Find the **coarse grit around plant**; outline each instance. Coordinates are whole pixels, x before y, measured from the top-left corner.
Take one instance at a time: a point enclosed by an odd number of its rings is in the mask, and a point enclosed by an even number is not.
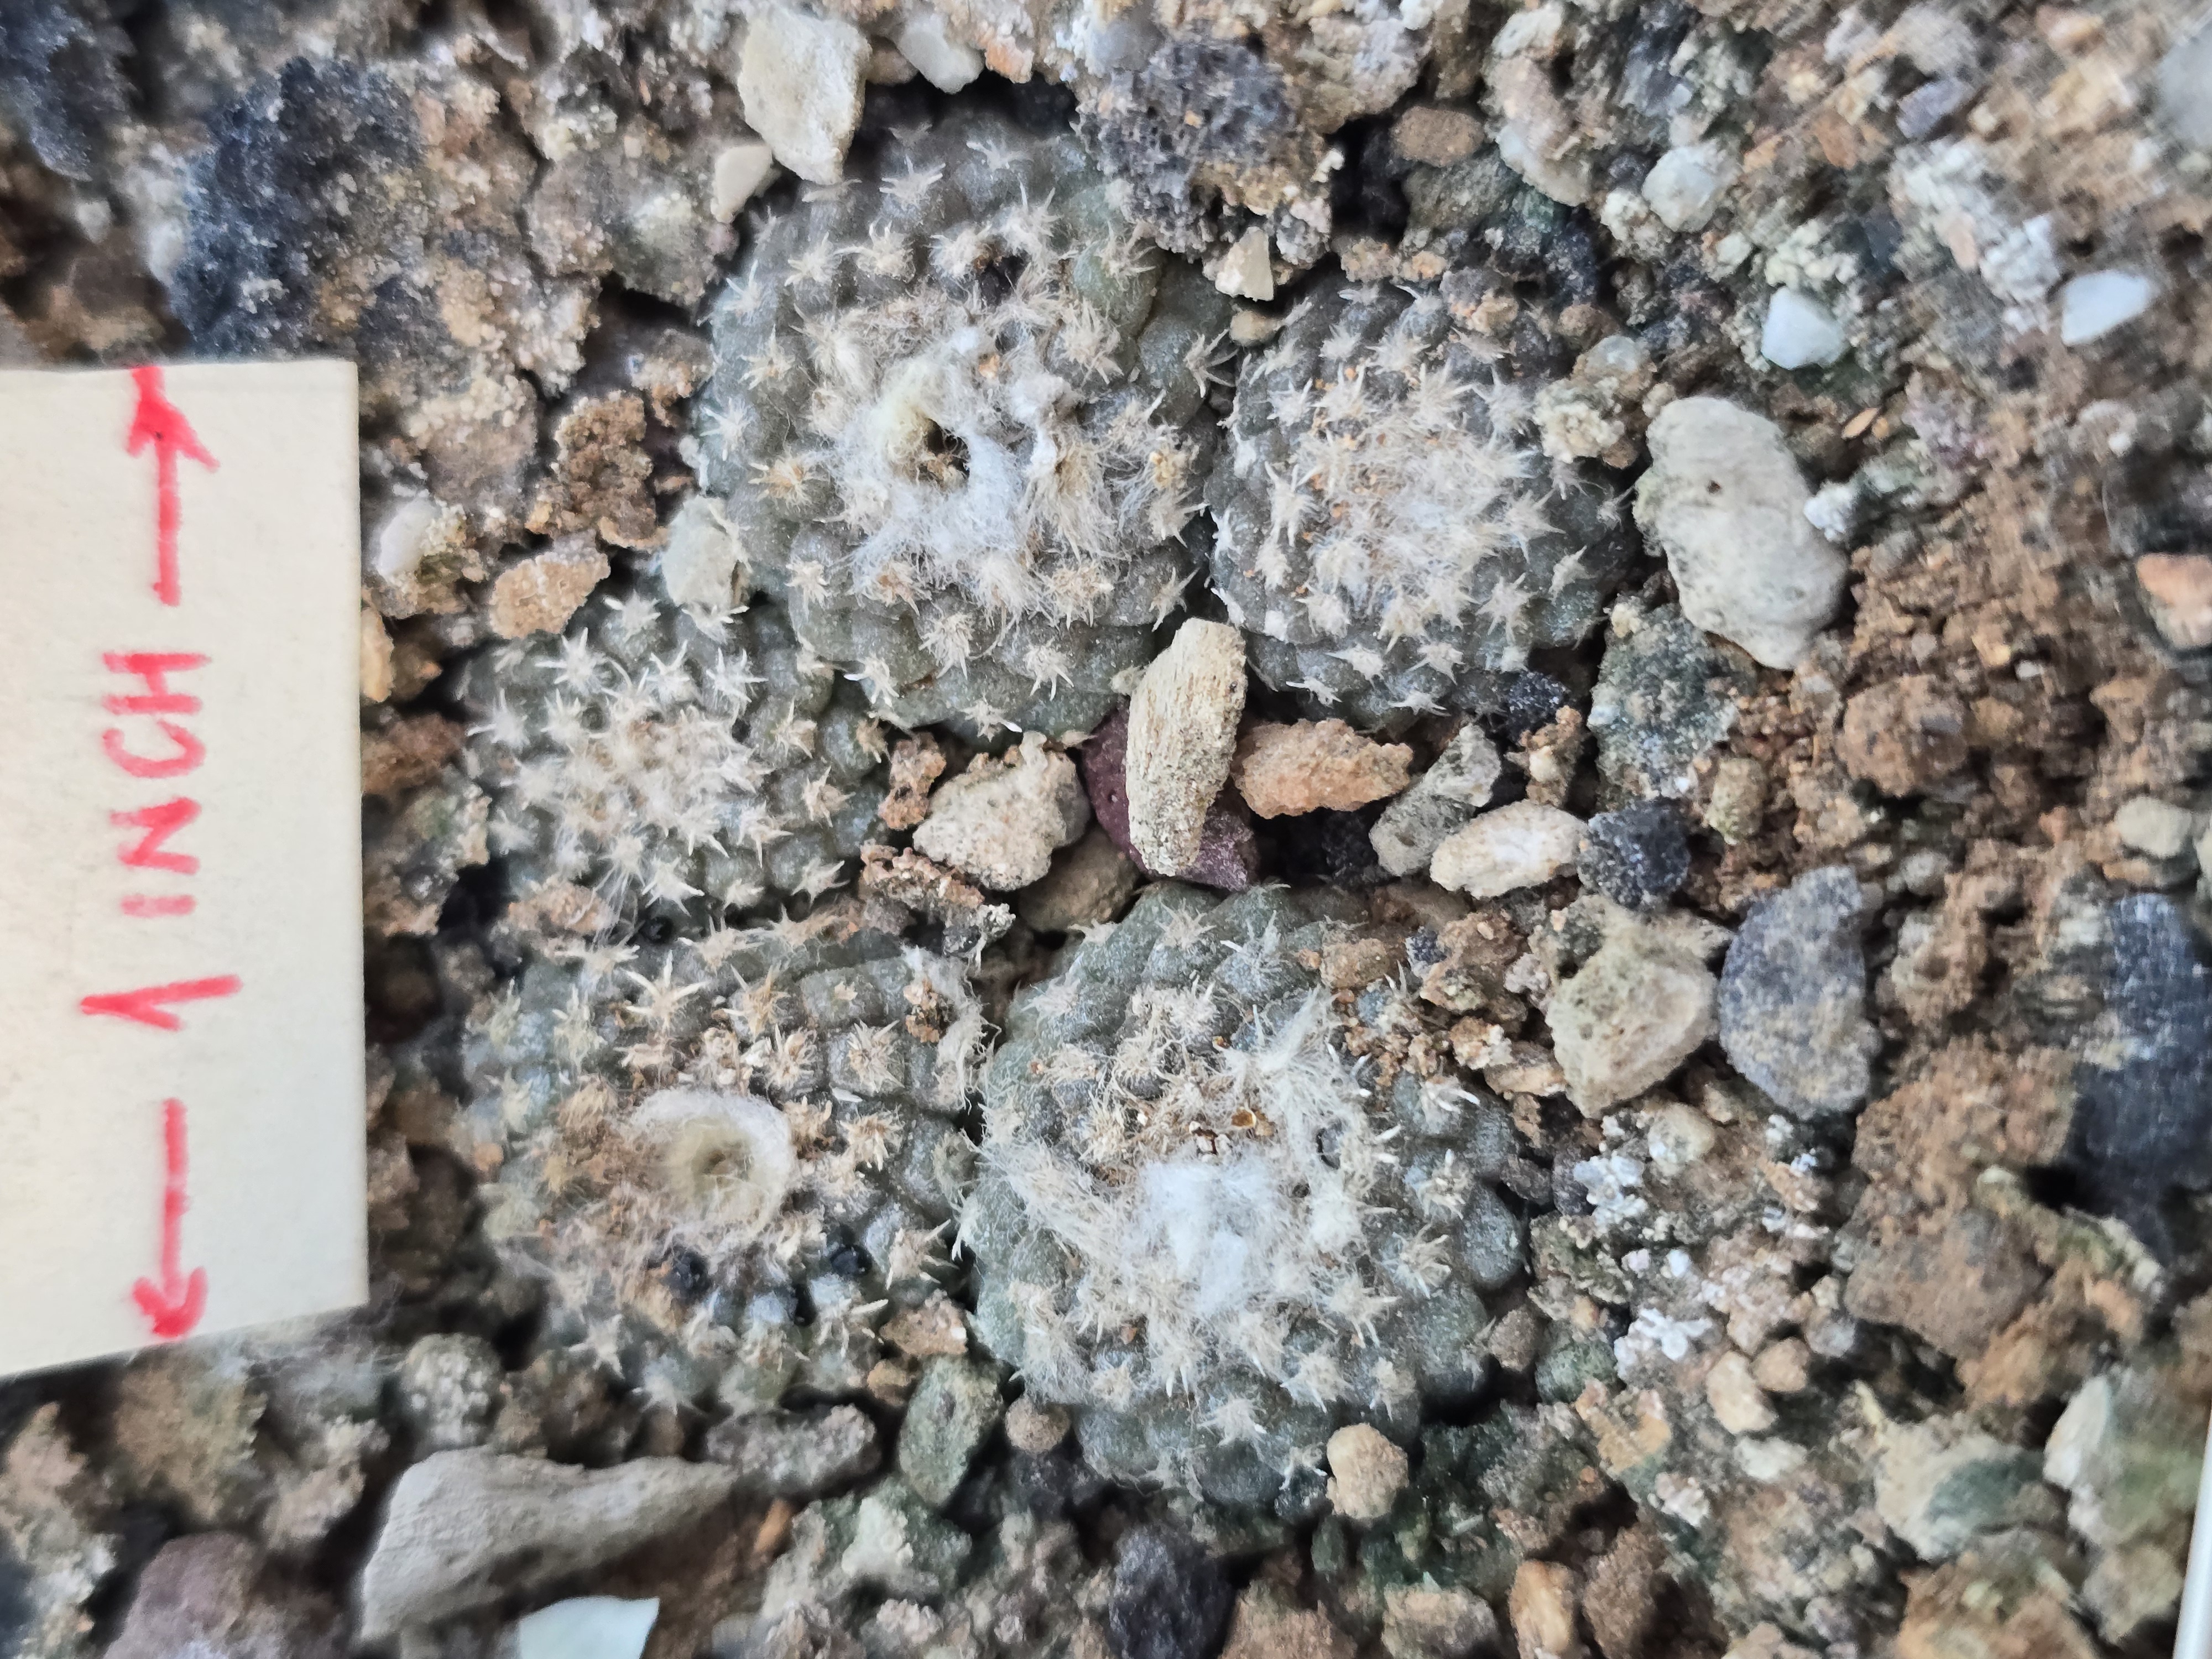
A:
[[[1522,1261],[1518,1223],[1488,1182],[1514,1143],[1503,1109],[1453,1085],[1401,1071],[1385,1090],[1346,1045],[1346,1018],[1307,962],[1353,912],[1354,901],[1330,891],[1260,888],[1229,899],[1172,884],[1149,891],[1115,928],[1077,945],[1055,975],[1018,996],[988,1078],[982,1172],[963,1214],[959,1239],[977,1261],[977,1325],[994,1352],[1020,1369],[1031,1395],[1077,1408],[1085,1455],[1111,1478],[1181,1485],[1223,1503],[1296,1508],[1313,1499],[1320,1449],[1333,1427],[1352,1418],[1416,1428],[1426,1407],[1467,1400],[1479,1386],[1486,1314],[1479,1291],[1510,1280]]]
[[[1227,304],[1190,265],[1146,250],[1109,203],[1107,185],[1070,135],[1037,136],[990,113],[963,113],[893,137],[836,185],[806,187],[795,207],[762,215],[743,266],[714,308],[715,374],[698,407],[701,465],[760,584],[788,603],[799,637],[866,684],[878,708],[905,726],[948,721],[974,734],[1088,729],[1108,712],[1118,677],[1141,666],[1195,570],[1195,513],[1218,422],[1208,398],[1225,393]]]
[[[1468,325],[1447,284],[1421,289],[1328,284],[1300,303],[1271,345],[1245,360],[1230,422],[1230,441],[1206,489],[1218,528],[1211,574],[1231,620],[1247,630],[1253,667],[1273,686],[1294,688],[1364,726],[1401,724],[1414,714],[1472,706],[1491,673],[1522,669],[1534,649],[1581,641],[1596,623],[1613,580],[1632,550],[1618,483],[1600,467],[1547,460],[1535,431],[1537,377],[1522,357],[1541,353],[1539,343],[1497,339]]]

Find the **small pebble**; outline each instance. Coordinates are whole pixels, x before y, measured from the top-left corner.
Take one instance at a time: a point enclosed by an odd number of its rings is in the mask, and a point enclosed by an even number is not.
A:
[[[1577,1633],[1576,1609],[1577,1585],[1575,1572],[1563,1565],[1525,1560],[1516,1570],[1509,1598],[1509,1610],[1519,1659],[1583,1659],[1586,1650]]]
[[[1425,871],[1442,842],[1465,824],[1488,800],[1503,766],[1497,747],[1481,730],[1471,721],[1462,726],[1431,768],[1380,812],[1370,833],[1370,842],[1382,868],[1395,877],[1410,876]]]
[[[2158,295],[2156,284],[2148,276],[2130,270],[2111,270],[2088,273],[2070,280],[2060,290],[2060,341],[2069,347],[2092,343],[2143,314]]]
[[[769,3],[750,14],[735,81],[746,121],[770,146],[776,160],[810,183],[829,184],[842,177],[843,159],[860,118],[871,46],[857,28],[842,20],[812,16],[780,3]]]
[[[659,1599],[627,1601],[608,1596],[586,1596],[556,1602],[520,1620],[515,1628],[515,1659],[640,1659],[659,1614]]]
[[[1063,753],[1048,748],[1042,734],[1032,732],[1002,757],[981,755],[958,776],[939,786],[931,798],[929,813],[914,832],[915,847],[926,856],[957,869],[987,888],[1006,892],[1030,885],[1049,873],[1054,851],[1075,841],[1090,820],[1090,811],[1073,762]]]
[[[1689,874],[1691,860],[1681,813],[1669,803],[1650,799],[1591,818],[1577,860],[1577,872],[1583,880],[1625,908],[1643,912],[1657,909],[1680,887]]]
[[[2151,796],[2135,796],[2124,804],[2114,817],[2113,824],[2124,845],[2160,860],[2177,858],[2190,848],[2194,826],[2194,816],[2186,809]]]
[[[1731,1349],[1715,1362],[1705,1377],[1705,1390],[1708,1402],[1723,1427],[1733,1434],[1764,1434],[1774,1426],[1776,1415],[1753,1374],[1750,1362],[1740,1352]]]
[[[1785,370],[1832,364],[1843,356],[1847,343],[1844,331],[1828,307],[1798,289],[1786,288],[1777,290],[1770,301],[1761,336],[1761,354],[1771,362]]]
[[[1699,143],[1670,149],[1654,164],[1643,182],[1642,193],[1657,217],[1671,230],[1684,232],[1701,231],[1711,219],[1720,196],[1740,171],[1735,160],[1712,143]]]
[[[1431,878],[1438,884],[1481,899],[1547,882],[1573,864],[1585,830],[1583,821],[1559,809],[1522,800],[1482,814],[1448,837],[1436,850],[1431,866]]]
[[[1267,232],[1264,227],[1256,226],[1244,233],[1223,258],[1215,270],[1214,283],[1219,293],[1260,302],[1273,300],[1275,289]]]
[[[1327,1443],[1326,1455],[1330,1474],[1328,1489],[1329,1500],[1338,1514],[1356,1523],[1378,1521],[1388,1516],[1408,1479],[1407,1454],[1371,1425],[1356,1423],[1334,1431]]]
[[[1413,750],[1405,744],[1381,743],[1359,734],[1340,719],[1282,724],[1260,721],[1249,728],[1237,743],[1231,773],[1241,795],[1256,816],[1265,818],[1301,815],[1320,810],[1350,811],[1404,791],[1409,783]]]
[[[2193,650],[2212,646],[2212,554],[2149,554],[2136,559],[2135,572],[2157,629],[2166,642],[2179,649]]]
[[[1866,964],[1859,935],[1862,895],[1857,878],[1845,866],[1814,870],[1753,908],[1728,951],[1721,981],[1719,1017],[1720,1042],[1734,1066],[1793,1117],[1825,1116],[1849,1112],[1866,1098],[1880,1036],[1865,1016]]]
[[[2201,149],[2212,149],[2212,18],[2204,19],[2171,47],[2159,65],[2157,81],[2160,108],[2168,125],[2185,144]]]
[[[1183,623],[1166,650],[1147,666],[1129,708],[1124,763],[1129,834],[1136,858],[1149,869],[1167,875],[1181,872],[1199,855],[1206,816],[1229,777],[1246,690],[1243,635],[1235,628],[1194,618]]]
[[[1681,611],[1691,621],[1738,644],[1766,667],[1795,668],[1842,599],[1848,568],[1844,558],[1822,538],[1804,516],[1810,493],[1778,428],[1770,419],[1723,399],[1695,396],[1670,402],[1650,424],[1648,438],[1652,463],[1637,488],[1636,519],[1663,552],[1679,591]]]

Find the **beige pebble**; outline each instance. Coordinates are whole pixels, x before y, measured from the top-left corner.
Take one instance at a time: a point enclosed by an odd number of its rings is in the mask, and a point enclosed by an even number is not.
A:
[[[1025,1395],[1015,1401],[1007,1410],[1003,1424],[1009,1441],[1017,1449],[1033,1455],[1042,1455],[1056,1448],[1066,1436],[1071,1423],[1066,1413],[1059,1407],[1038,1404]]]
[[[1796,1394],[1808,1386],[1811,1354],[1809,1347],[1801,1338],[1790,1337],[1768,1345],[1752,1363],[1752,1376],[1759,1387],[1771,1394]]]
[[[939,787],[931,798],[929,814],[914,832],[914,845],[925,856],[960,871],[987,888],[1008,892],[1040,880],[1050,871],[1053,852],[1077,839],[1089,821],[1089,806],[1071,758],[1048,746],[1042,734],[1032,732],[1002,757],[980,755],[962,775]]]
[[[1407,1481],[1409,1466],[1406,1453],[1369,1424],[1355,1424],[1336,1431],[1327,1443],[1326,1454],[1330,1473],[1327,1496],[1339,1515],[1357,1522],[1378,1521],[1387,1516]]]
[[[593,537],[570,537],[505,570],[492,586],[489,620],[494,631],[502,638],[514,639],[540,632],[559,632],[610,572],[609,558]]]
[[[1585,1650],[1577,1637],[1576,1625],[1577,1581],[1573,1571],[1562,1565],[1527,1560],[1516,1571],[1508,1602],[1519,1659],[1583,1659]]]
[[[1717,1360],[1706,1375],[1705,1388],[1707,1401],[1722,1425],[1733,1434],[1762,1435],[1775,1425],[1775,1413],[1753,1376],[1750,1363],[1741,1352],[1731,1350]]]
[[[1124,781],[1129,805],[1129,835],[1139,860],[1152,871],[1170,873],[1186,869],[1198,856],[1206,813],[1228,779],[1246,693],[1243,635],[1235,628],[1194,618],[1182,623],[1168,648],[1146,668],[1130,706]]]
[[[1349,811],[1402,792],[1410,782],[1413,752],[1408,745],[1381,743],[1359,734],[1340,719],[1289,723],[1260,722],[1248,729],[1237,743],[1231,774],[1249,807],[1263,819],[1299,815],[1322,809]]]
[[[1431,860],[1431,876],[1437,884],[1483,899],[1543,883],[1573,865],[1586,827],[1581,820],[1562,810],[1522,800],[1480,814],[1443,842]]]
[[[1433,106],[1415,106],[1400,116],[1391,130],[1394,146],[1404,160],[1444,167],[1468,158],[1480,146],[1486,136],[1481,124],[1465,112]]]

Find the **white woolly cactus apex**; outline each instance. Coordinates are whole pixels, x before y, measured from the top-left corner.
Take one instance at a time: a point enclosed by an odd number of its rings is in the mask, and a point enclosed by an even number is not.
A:
[[[702,468],[761,582],[788,603],[801,637],[865,684],[880,708],[904,726],[951,720],[980,738],[1017,726],[1056,732],[1090,728],[1107,712],[1115,675],[1148,658],[1152,631],[1178,606],[1194,556],[1183,544],[1218,424],[1208,398],[1226,393],[1226,302],[1191,268],[1140,246],[1072,136],[1036,136],[988,113],[968,112],[896,137],[878,154],[859,157],[842,184],[805,189],[796,207],[763,211],[744,264],[715,307],[715,375],[698,402]]]
[[[790,1125],[775,1106],[756,1097],[688,1089],[659,1090],[642,1101],[626,1126],[632,1134],[659,1143],[665,1185],[672,1197],[708,1227],[738,1243],[758,1237],[780,1211],[794,1177],[797,1161]]]
[[[1272,684],[1301,690],[1363,726],[1397,724],[1464,697],[1483,671],[1517,671],[1535,648],[1578,641],[1596,622],[1610,580],[1628,554],[1613,486],[1597,468],[1546,460],[1534,424],[1536,389],[1494,341],[1462,325],[1442,293],[1356,286],[1325,290],[1302,301],[1269,348],[1245,361],[1224,453],[1206,489],[1218,527],[1212,571],[1231,621],[1248,631],[1254,668]]]

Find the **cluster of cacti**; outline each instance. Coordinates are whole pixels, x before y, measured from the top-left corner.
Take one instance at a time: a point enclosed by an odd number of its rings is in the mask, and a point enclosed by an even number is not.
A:
[[[1195,568],[1191,522],[1214,444],[1211,398],[1227,385],[1226,303],[1190,266],[1145,249],[1109,202],[1107,186],[1071,135],[1037,136],[989,114],[969,113],[896,136],[837,185],[807,187],[796,205],[762,214],[738,273],[714,309],[716,369],[697,412],[703,483],[717,495],[758,580],[787,604],[800,638],[865,684],[878,708],[904,726],[949,721],[974,734],[1088,729],[1106,714],[1116,676],[1147,660],[1157,625],[1178,607]]]

